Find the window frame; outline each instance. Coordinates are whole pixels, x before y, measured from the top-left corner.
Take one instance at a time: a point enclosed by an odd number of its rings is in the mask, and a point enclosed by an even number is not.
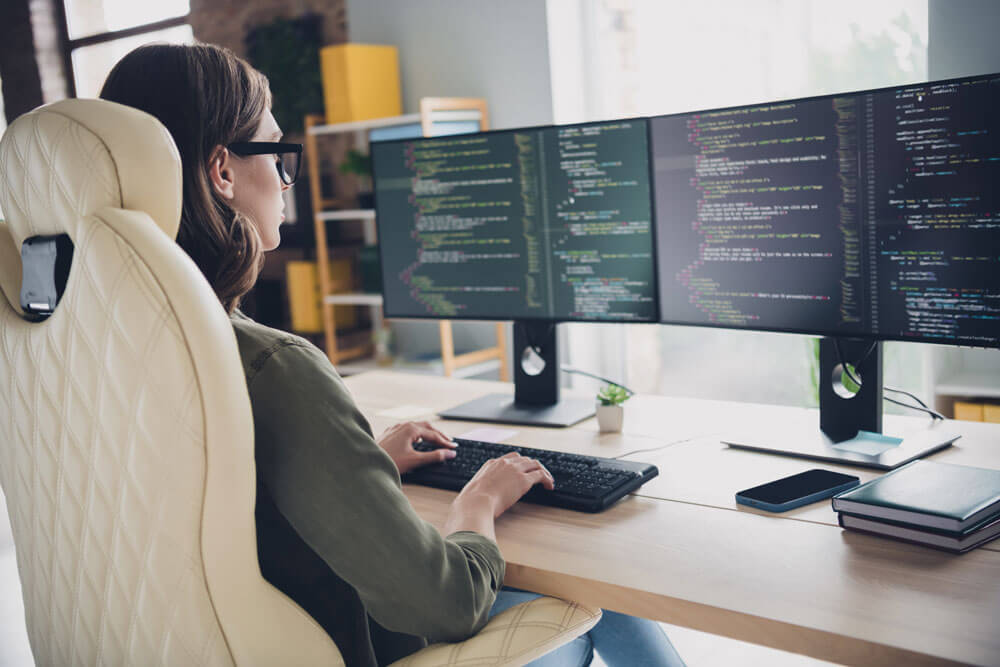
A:
[[[154,32],[165,29],[185,25],[190,25],[190,11],[184,15],[143,24],[120,30],[97,33],[74,39],[69,38],[69,30],[66,3],[72,0],[59,0],[55,3],[57,14],[57,24],[65,74],[67,93],[70,98],[78,97],[72,55],[75,50],[85,47]]]

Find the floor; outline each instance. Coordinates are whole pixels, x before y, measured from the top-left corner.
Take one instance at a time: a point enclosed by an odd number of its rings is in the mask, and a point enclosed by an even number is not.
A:
[[[832,664],[792,654],[665,624],[663,625],[678,651],[689,667],[729,666],[808,667]],[[3,494],[0,492],[0,593],[0,667],[24,667],[33,664],[26,634],[19,579],[17,575],[13,542]],[[606,667],[598,657],[593,663],[595,667]]]

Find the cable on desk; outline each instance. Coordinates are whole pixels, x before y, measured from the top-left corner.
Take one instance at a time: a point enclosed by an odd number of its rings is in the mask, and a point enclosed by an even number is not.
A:
[[[715,435],[716,434],[708,434],[700,435],[670,442],[656,447],[634,450],[611,458],[613,459],[620,459],[634,454],[657,451],[667,447],[688,442]]]
[[[885,386],[882,390],[905,395],[916,401],[919,405],[914,405],[888,397],[883,396],[883,400],[909,409],[924,412],[931,416],[932,420],[946,420],[945,416],[929,407],[919,398],[910,392]],[[850,380],[860,387],[862,383],[854,374],[852,368],[856,368],[862,364],[876,347],[877,341],[872,343],[860,361],[854,364],[848,364],[844,362],[838,338],[834,337],[833,341],[839,363]]]
[[[560,368],[563,372],[578,374],[586,376],[603,382],[607,384],[618,386],[625,390],[629,397],[635,395],[635,392],[622,384],[592,373],[571,367],[567,365],[561,365]]]
[[[927,407],[922,407],[887,397],[883,396],[883,400],[910,409],[920,411],[926,413],[934,420],[944,420],[947,418],[944,415],[934,410]]]

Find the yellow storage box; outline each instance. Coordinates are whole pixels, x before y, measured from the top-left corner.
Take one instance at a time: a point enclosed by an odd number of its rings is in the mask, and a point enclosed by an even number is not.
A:
[[[320,307],[320,292],[317,275],[317,268],[315,262],[303,261],[288,261],[286,265],[286,280],[288,291],[292,330],[304,333],[322,333],[322,326]]]
[[[321,317],[321,290],[319,286],[317,264],[310,261],[290,261],[285,264],[292,330],[302,333],[322,333],[323,329]],[[334,292],[349,292],[352,280],[352,265],[350,259],[331,259],[330,264],[331,280]],[[350,329],[358,325],[354,306],[334,306],[334,315],[338,329]]]
[[[402,110],[398,61],[398,50],[395,46],[360,44],[342,44],[324,47],[320,50],[321,70],[327,123],[335,124],[402,115]]]
[[[983,421],[993,423],[1000,423],[1000,403],[985,403],[983,406]]]
[[[982,422],[984,417],[983,404],[976,402],[956,400],[954,404],[954,419],[958,420]]]

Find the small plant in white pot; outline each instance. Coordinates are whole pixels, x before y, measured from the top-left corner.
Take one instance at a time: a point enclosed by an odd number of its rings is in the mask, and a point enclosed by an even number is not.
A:
[[[624,412],[623,404],[631,395],[627,389],[615,384],[608,384],[601,389],[597,395],[596,414],[600,432],[620,432],[623,426]]]

